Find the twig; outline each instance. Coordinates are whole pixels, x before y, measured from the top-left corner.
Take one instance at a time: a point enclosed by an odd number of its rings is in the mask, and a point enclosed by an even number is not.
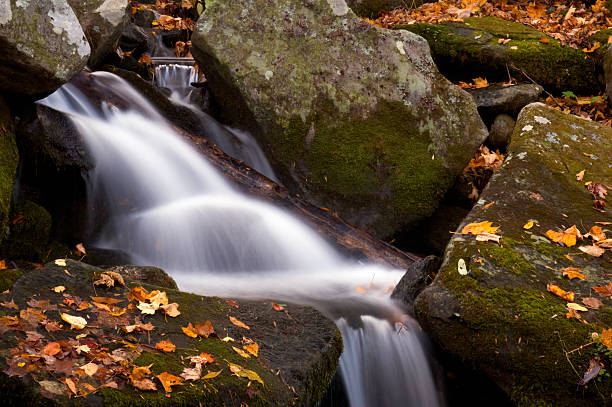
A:
[[[562,109],[563,108],[562,106],[551,93],[548,92],[544,87],[540,85],[536,82],[521,68],[516,68],[516,66],[512,65],[512,68],[518,70],[529,80],[534,84],[539,86],[542,87],[543,91],[553,100],[558,107]]]

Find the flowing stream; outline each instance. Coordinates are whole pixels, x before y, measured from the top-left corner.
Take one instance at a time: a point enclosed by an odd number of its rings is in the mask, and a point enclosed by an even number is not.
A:
[[[95,82],[130,102],[130,110],[123,110],[106,104],[96,105],[69,83],[40,103],[69,114],[86,141],[95,161],[95,168],[89,175],[89,199],[106,201],[112,215],[97,246],[128,251],[136,264],[156,265],[166,270],[183,290],[208,295],[253,299],[272,299],[314,306],[336,322],[342,333],[345,349],[340,361],[341,375],[351,407],[396,406],[437,406],[443,403],[435,387],[418,325],[389,299],[389,289],[402,277],[403,271],[386,269],[375,265],[359,264],[344,258],[308,227],[282,210],[238,192],[203,158],[181,139],[153,108],[125,81],[109,73],[92,73]]]

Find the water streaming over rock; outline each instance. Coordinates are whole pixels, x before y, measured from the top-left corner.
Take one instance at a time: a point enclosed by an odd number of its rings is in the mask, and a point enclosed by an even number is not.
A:
[[[129,98],[131,109],[123,110],[113,106],[96,106],[70,84],[41,102],[69,114],[86,140],[97,163],[89,179],[91,199],[107,199],[112,215],[100,243],[104,247],[129,251],[136,263],[160,266],[172,275],[182,289],[203,294],[255,299],[268,298],[314,306],[336,321],[343,335],[345,350],[341,358],[341,372],[351,407],[394,406],[438,406],[440,402],[422,344],[418,325],[400,311],[389,298],[388,288],[399,280],[403,271],[353,263],[344,258],[305,225],[283,211],[235,191],[210,164],[187,145],[141,96],[126,83],[109,73],[93,73],[94,78],[102,83],[121,82],[120,97]]]

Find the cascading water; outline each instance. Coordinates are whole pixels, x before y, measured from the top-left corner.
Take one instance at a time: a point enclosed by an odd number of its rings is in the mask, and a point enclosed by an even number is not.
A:
[[[107,199],[113,215],[100,242],[104,247],[129,251],[136,263],[161,266],[170,274],[183,289],[207,295],[257,299],[270,298],[314,306],[336,321],[343,335],[345,347],[340,363],[343,380],[351,407],[392,406],[436,406],[441,404],[422,345],[418,325],[400,311],[389,298],[389,288],[401,278],[402,272],[371,265],[359,265],[345,259],[307,227],[283,211],[235,191],[209,163],[192,150],[128,84],[108,73],[93,73],[94,80],[106,84],[111,80],[122,85],[111,89],[123,99],[129,99],[132,110],[122,110],[110,105],[95,106],[69,84],[41,102],[69,114],[84,137],[96,161],[89,181],[91,199]],[[364,290],[356,291],[358,285],[369,288]]]

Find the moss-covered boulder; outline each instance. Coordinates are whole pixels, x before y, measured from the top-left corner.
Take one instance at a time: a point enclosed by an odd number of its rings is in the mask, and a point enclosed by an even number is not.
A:
[[[81,25],[91,47],[91,54],[88,61],[89,67],[94,68],[98,67],[106,56],[115,52],[122,32],[124,28],[129,21],[131,14],[128,0],[67,0],[74,11]]]
[[[2,312],[0,319],[0,360],[4,373],[0,375],[0,391],[6,406],[31,405],[154,406],[258,406],[315,405],[333,378],[342,348],[341,337],[335,325],[312,308],[287,304],[285,311],[275,311],[269,302],[236,301],[190,294],[126,279],[129,273],[122,273],[127,287],[120,284],[116,275],[111,273],[108,278],[117,286],[93,285],[105,270],[71,260],[60,260],[26,273],[11,287],[10,292],[1,294]],[[180,315],[176,316],[169,310],[166,316],[159,308],[151,315],[140,311],[157,302],[141,291],[131,291],[138,299],[128,300],[128,292],[142,284],[151,296],[155,289],[165,292],[156,296],[177,304]],[[178,378],[183,383],[165,391],[160,378],[164,372],[179,377],[184,373],[201,377],[193,380]],[[211,335],[208,320],[215,331]],[[200,361],[190,363],[190,356]],[[139,372],[135,367],[148,367]],[[70,317],[82,318],[70,322]]]
[[[0,95],[0,245],[8,233],[7,225],[12,199],[14,184],[19,157],[16,142],[14,126],[10,111],[6,105],[3,98]]]
[[[380,11],[390,11],[398,8],[411,7],[417,7],[428,1],[416,0],[347,0],[346,3],[356,15],[372,18],[376,18],[379,14]]]
[[[528,26],[492,17],[464,18],[464,23],[456,22],[444,22],[440,24],[415,24],[396,28],[409,30],[425,38],[429,43],[433,58],[441,72],[454,80],[468,80],[480,76],[485,77],[490,81],[508,81],[508,68],[515,77],[529,80],[523,73],[550,92],[572,91],[578,94],[595,95],[604,89],[603,72],[600,53],[588,54],[579,49],[563,46],[556,40]],[[549,43],[539,42],[544,36]],[[500,39],[509,41],[505,43],[498,43]]]
[[[1,0],[0,5],[0,91],[31,95],[50,93],[69,80],[84,67],[90,54],[90,47],[74,12],[65,0],[32,0],[28,1],[10,0]]]
[[[52,218],[48,211],[43,207],[31,201],[25,201],[16,205],[12,212],[12,220],[9,226],[9,235],[1,250],[2,255],[9,258],[16,258],[29,260],[37,262],[43,260],[46,256],[52,224]]]
[[[502,237],[499,243],[476,241],[475,236],[455,234],[447,247],[442,265],[434,282],[416,298],[415,312],[424,329],[446,351],[492,377],[519,405],[592,406],[610,404],[612,378],[605,377],[583,386],[576,385],[589,366],[589,361],[598,354],[607,370],[612,362],[606,348],[593,342],[593,334],[612,327],[612,299],[593,292],[592,287],[609,284],[612,271],[612,252],[608,250],[600,257],[589,256],[576,247],[594,244],[586,237],[575,246],[565,247],[546,238],[546,232],[564,230],[575,224],[585,234],[598,222],[612,222],[610,212],[597,212],[593,206],[593,198],[585,186],[585,180],[612,185],[612,167],[608,158],[612,155],[612,129],[563,113],[539,103],[526,106],[519,116],[505,162],[482,193],[480,200],[458,230],[470,223],[491,221]],[[582,320],[567,317],[566,301],[546,290],[549,282],[575,294],[574,302],[582,305],[582,299],[593,296],[604,304],[601,308],[578,313]],[[564,278],[562,270],[567,267],[576,267],[585,275],[585,280]],[[585,169],[584,181],[577,181],[576,174]],[[612,233],[609,226],[603,226],[609,238]],[[534,222],[533,228],[523,227],[530,221]]]
[[[236,127],[247,128],[259,139],[279,178],[291,190],[318,205],[330,208],[352,223],[364,227],[382,237],[389,236],[404,225],[431,214],[438,202],[477,147],[488,135],[469,95],[446,80],[435,68],[425,40],[408,32],[384,30],[356,17],[343,0],[280,1],[272,8],[264,1],[241,1],[218,0],[209,4],[198,22],[192,40],[194,54],[209,80],[210,89],[220,105],[223,119]]]

